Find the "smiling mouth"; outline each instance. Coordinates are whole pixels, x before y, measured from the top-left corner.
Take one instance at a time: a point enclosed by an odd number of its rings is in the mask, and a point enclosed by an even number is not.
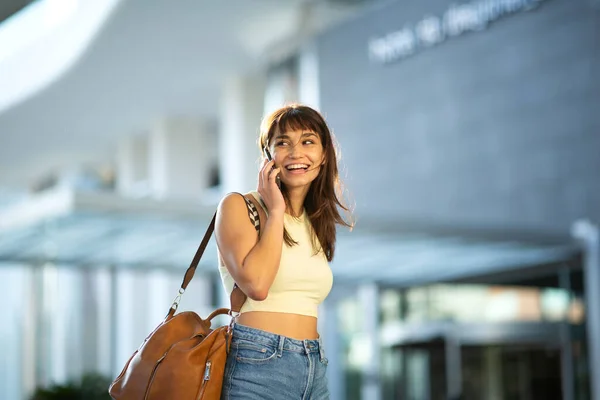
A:
[[[293,164],[285,167],[286,170],[293,173],[302,173],[306,171],[307,171],[309,166],[305,164]]]

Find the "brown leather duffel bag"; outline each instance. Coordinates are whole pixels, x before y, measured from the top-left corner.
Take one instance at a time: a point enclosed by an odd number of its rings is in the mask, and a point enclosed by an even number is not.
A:
[[[215,214],[190,266],[186,272],[180,289],[164,321],[148,336],[126,364],[122,372],[109,387],[109,393],[114,400],[216,400],[220,398],[225,365],[231,337],[231,324],[211,330],[211,321],[215,316],[239,311],[247,296],[236,286],[231,295],[231,310],[226,308],[216,309],[205,321],[193,312],[181,312],[174,316],[181,298],[193,276],[214,229]]]

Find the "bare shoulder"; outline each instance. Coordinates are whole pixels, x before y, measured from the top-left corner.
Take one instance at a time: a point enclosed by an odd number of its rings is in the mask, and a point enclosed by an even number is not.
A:
[[[256,231],[255,213],[258,212],[260,222],[264,221],[264,215],[262,215],[260,208],[251,194],[243,194],[234,192],[225,195],[219,204],[217,211],[216,228],[217,231],[227,228],[227,230],[233,229],[239,232],[250,232],[254,233],[253,237],[255,237]]]
[[[221,220],[237,220],[243,213],[247,213],[247,207],[243,196],[238,193],[229,193],[222,198],[218,206],[217,211],[217,218]]]
[[[243,197],[238,193],[230,193],[223,197],[218,206],[215,228],[215,233],[217,245],[226,265],[230,266],[237,266],[242,265],[244,259],[255,244],[257,240],[257,233],[254,226],[249,217],[246,202]]]

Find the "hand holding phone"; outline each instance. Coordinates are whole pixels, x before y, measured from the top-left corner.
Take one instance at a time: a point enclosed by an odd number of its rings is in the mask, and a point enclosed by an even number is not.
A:
[[[264,146],[263,151],[267,160],[272,161],[273,159],[270,152],[269,151],[268,147]],[[279,188],[281,188],[280,178],[278,174],[276,177],[276,183]],[[275,169],[276,167],[277,166],[273,165],[272,169]]]
[[[259,176],[258,188],[258,192],[261,196],[263,201],[268,209],[269,215],[275,215],[279,213],[285,213],[286,206],[282,191],[281,190],[279,176],[279,169],[274,163],[268,164],[273,161],[273,159],[267,147],[263,148],[266,161],[263,162]],[[277,189],[273,188],[272,181],[273,177],[272,174],[277,174],[274,178],[276,184],[278,188]]]

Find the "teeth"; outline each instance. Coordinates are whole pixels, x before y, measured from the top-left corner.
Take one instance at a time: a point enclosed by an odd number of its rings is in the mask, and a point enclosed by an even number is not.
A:
[[[308,166],[304,164],[292,164],[294,165],[289,165],[286,167],[288,170],[299,169],[303,169],[308,168]]]

